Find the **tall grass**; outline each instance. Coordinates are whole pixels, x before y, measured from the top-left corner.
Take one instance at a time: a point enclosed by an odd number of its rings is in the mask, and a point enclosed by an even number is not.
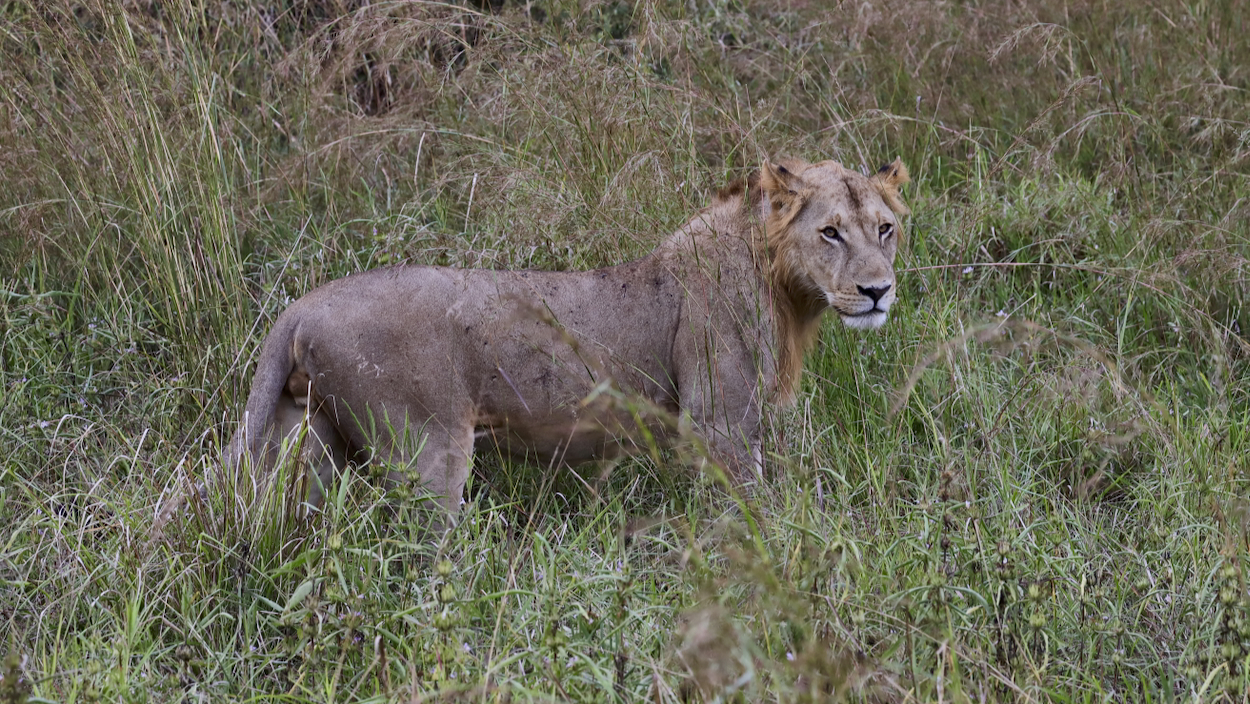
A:
[[[1243,700],[1250,689],[1250,597],[1246,585],[1249,424],[1250,219],[1247,14],[1238,2],[942,4],[905,0],[877,4],[718,0],[435,2],[8,1],[0,4],[0,643],[0,701],[336,700],[851,701]],[[558,269],[612,265],[644,254],[729,180],[782,153],[868,168],[901,154],[914,176],[895,317],[879,335],[825,326],[796,407],[770,416],[770,486],[741,504],[672,455],[571,472],[481,457],[461,523],[440,542],[428,538],[429,511],[418,497],[385,493],[378,467],[337,480],[322,511],[295,516],[289,466],[280,478],[226,477],[239,491],[198,494],[241,410],[255,353],[273,317],[294,297],[350,271],[402,262]]]

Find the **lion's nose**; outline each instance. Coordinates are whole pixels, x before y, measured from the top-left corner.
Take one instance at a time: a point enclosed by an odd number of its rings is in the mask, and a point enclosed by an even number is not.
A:
[[[860,293],[871,298],[874,303],[876,303],[890,290],[892,286],[888,284],[881,287],[869,287],[857,286]]]

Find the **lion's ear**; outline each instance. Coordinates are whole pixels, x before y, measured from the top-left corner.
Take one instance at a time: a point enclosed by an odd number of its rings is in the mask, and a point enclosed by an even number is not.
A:
[[[800,178],[783,163],[774,163],[765,161],[760,173],[759,182],[769,208],[769,212],[774,212],[782,210],[792,205],[799,199],[802,182]]]
[[[904,215],[910,212],[909,208],[902,202],[899,192],[899,187],[910,181],[908,170],[899,157],[892,162],[883,166],[869,179],[888,207],[897,214]]]

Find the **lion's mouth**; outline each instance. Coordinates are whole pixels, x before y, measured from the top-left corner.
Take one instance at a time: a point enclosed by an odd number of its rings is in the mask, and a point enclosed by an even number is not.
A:
[[[888,317],[887,311],[875,307],[866,311],[854,314],[850,314],[839,311],[839,314],[845,325],[855,329],[875,329],[881,327],[886,321]]]

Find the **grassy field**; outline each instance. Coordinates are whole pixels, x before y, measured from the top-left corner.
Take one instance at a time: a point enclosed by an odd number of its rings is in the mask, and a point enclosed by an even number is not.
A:
[[[1247,701],[1250,688],[1250,309],[1250,14],[1239,0],[834,3],[811,0],[481,0],[469,4],[348,0],[0,0],[0,655],[0,702],[328,701]],[[425,506],[364,472],[343,477],[320,515],[296,518],[282,489],[236,477],[240,490],[188,496],[189,486],[221,473],[217,457],[240,416],[258,346],[279,311],[320,282],[399,261],[494,268],[576,269],[620,263],[645,253],[726,184],[772,155],[835,159],[859,169],[902,156],[914,176],[899,260],[900,302],[884,330],[863,335],[828,321],[809,362],[798,404],[769,417],[770,486],[743,502],[672,457],[560,473],[482,457],[461,524],[441,542],[420,537]]]

